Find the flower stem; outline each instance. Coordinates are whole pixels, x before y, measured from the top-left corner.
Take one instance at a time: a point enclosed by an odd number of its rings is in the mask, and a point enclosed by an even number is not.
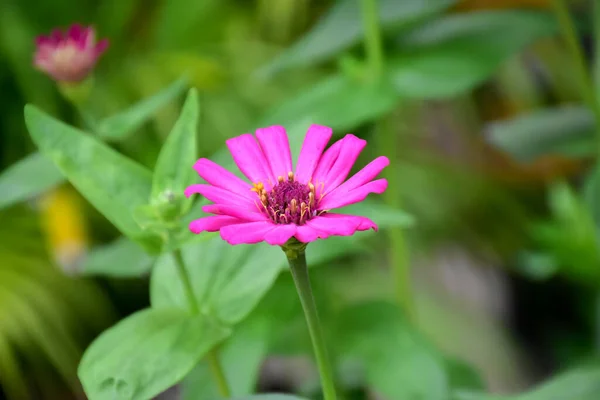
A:
[[[377,0],[361,0],[362,15],[365,32],[365,42],[364,42],[367,59],[369,66],[374,77],[379,77],[383,71],[384,63],[380,28],[379,25],[379,16]]]
[[[180,280],[183,286],[186,299],[187,299],[190,310],[193,314],[199,314],[199,308],[193,290],[190,278],[185,267],[185,263],[181,251],[177,249],[172,252],[175,262]],[[217,351],[213,348],[208,352],[207,357],[212,374],[218,388],[220,395],[225,398],[229,398],[231,394],[224,372],[219,359]]]
[[[329,361],[324,339],[320,325],[317,311],[310,283],[309,274],[304,251],[294,252],[286,252],[291,271],[304,312],[312,342],[315,355],[320,375],[323,393],[325,400],[336,400],[336,393],[332,370]]]

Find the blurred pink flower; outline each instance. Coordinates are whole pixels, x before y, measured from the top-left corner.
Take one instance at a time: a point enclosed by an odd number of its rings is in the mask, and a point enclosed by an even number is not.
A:
[[[220,231],[221,237],[231,244],[254,243],[265,241],[272,245],[283,245],[292,237],[304,243],[335,235],[347,236],[359,231],[378,228],[374,222],[365,217],[331,213],[330,210],[362,201],[371,193],[383,193],[387,187],[387,181],[383,179],[372,180],[390,163],[386,157],[378,157],[349,179],[345,180],[366,142],[350,133],[323,152],[332,135],[332,130],[324,126],[312,125],[307,132],[294,173],[288,139],[285,129],[279,125],[256,130],[256,139],[249,133],[228,140],[227,145],[239,169],[254,185],[248,183],[222,167],[207,159],[199,159],[193,167],[208,184],[196,184],[186,188],[185,195],[189,197],[197,192],[215,204],[203,206],[203,211],[215,215],[198,219],[190,223],[190,230],[195,233]]]
[[[46,73],[58,82],[77,82],[85,79],[94,67],[99,57],[107,48],[109,44],[107,38],[96,43],[95,30],[91,27],[83,27],[78,24],[74,24],[64,33],[57,29],[47,36],[37,36],[36,41],[36,52],[34,58],[34,64],[36,68]]]

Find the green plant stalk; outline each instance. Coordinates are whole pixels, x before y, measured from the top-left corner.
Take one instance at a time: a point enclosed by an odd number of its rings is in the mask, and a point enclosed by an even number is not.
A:
[[[396,300],[409,319],[414,322],[416,321],[416,313],[413,294],[410,265],[410,253],[403,229],[399,227],[389,229],[390,260],[392,280],[394,287],[394,293]],[[384,195],[384,200],[391,206],[400,209],[402,205],[398,174],[399,168],[397,164],[399,143],[398,142],[398,133],[388,127],[389,122],[389,118],[379,121],[376,128],[377,142],[380,147],[380,152],[386,155],[390,160],[390,164],[384,172],[384,176],[388,179],[389,183],[388,187]]]
[[[193,314],[198,314],[200,311],[195,297],[190,279],[186,269],[184,260],[181,251],[178,249],[171,252],[176,262],[176,265],[179,277],[184,289],[185,296],[188,302],[190,310]],[[207,360],[221,396],[228,399],[231,395],[231,392],[222,367],[219,358],[218,354],[215,349],[211,349],[207,355]]]
[[[567,6],[564,0],[553,0],[552,2],[555,14],[560,26],[561,33],[564,39],[568,49],[575,61],[577,77],[582,95],[586,104],[593,113],[596,122],[598,140],[598,155],[600,158],[600,128],[600,107],[591,75],[588,70],[588,68],[584,53],[579,43],[577,32]],[[600,11],[595,11],[597,15]],[[597,4],[595,7],[600,8]]]
[[[394,287],[394,291],[397,301],[407,315],[414,320],[415,316],[410,271],[410,258],[404,233],[401,228],[391,228],[389,235],[391,253],[390,258]],[[377,0],[361,0],[361,5],[365,38],[364,46],[367,58],[367,63],[370,69],[372,80],[379,80],[383,77],[384,67],[384,59],[380,25],[379,20],[379,12]],[[386,129],[386,122],[382,120],[377,123],[376,129],[381,153],[390,159],[391,164],[387,169],[386,175],[390,183],[385,198],[388,204],[393,207],[400,208],[401,204],[398,183],[397,169],[394,164],[397,159],[398,135],[391,129]]]
[[[365,31],[365,39],[364,43],[367,60],[371,73],[374,78],[379,78],[383,72],[384,62],[381,34],[379,23],[379,16],[377,0],[361,0],[361,4],[363,24]]]
[[[595,56],[593,65],[595,73],[593,77],[588,70],[587,64],[583,49],[580,45],[577,32],[574,24],[569,12],[568,7],[564,0],[553,0],[554,11],[560,26],[561,31],[568,48],[576,63],[576,70],[580,86],[581,93],[587,106],[591,109],[596,123],[597,151],[596,164],[600,163],[600,105],[597,94],[597,89],[598,81],[594,82],[594,77],[596,80],[600,79],[600,5],[597,0],[593,6],[595,49]],[[595,325],[594,340],[596,352],[600,354],[600,290],[596,295],[596,303],[594,307],[595,315],[594,314]]]
[[[309,273],[304,250],[297,251],[285,251],[291,271],[304,312],[312,342],[315,356],[320,375],[323,394],[325,400],[336,400],[336,393],[332,370],[329,360],[324,339],[320,325],[317,310],[310,283]]]

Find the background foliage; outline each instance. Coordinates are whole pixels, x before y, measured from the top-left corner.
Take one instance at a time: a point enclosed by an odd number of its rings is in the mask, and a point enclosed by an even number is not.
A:
[[[196,177],[186,174],[197,154],[231,167],[223,140],[271,123],[286,125],[296,154],[306,127],[313,122],[332,126],[338,136],[350,131],[370,141],[360,165],[386,149],[395,155],[387,203],[402,204],[402,211],[373,199],[352,211],[372,217],[383,228],[380,234],[367,233],[315,243],[307,251],[317,298],[331,344],[339,381],[347,399],[366,399],[374,393],[390,399],[596,399],[599,393],[597,296],[599,272],[598,225],[597,119],[579,80],[578,64],[560,37],[560,27],[548,1],[379,0],[380,23],[384,39],[383,79],[374,79],[363,48],[366,34],[358,1],[265,0],[71,1],[0,0],[0,221],[0,395],[11,399],[80,396],[82,384],[91,398],[112,398],[115,389],[123,398],[149,398],[185,377],[177,391],[185,399],[214,399],[217,393],[204,362],[194,365],[216,343],[235,397],[257,392],[283,391],[311,398],[318,396],[318,384],[302,314],[281,250],[264,245],[230,247],[213,235],[192,238],[181,221],[163,226],[165,189],[177,192]],[[83,115],[71,107],[50,79],[31,68],[35,36],[76,21],[93,24],[112,44],[96,70],[93,91]],[[403,227],[409,242],[417,316],[415,323],[396,306],[388,267],[394,262],[394,230]],[[598,70],[595,33],[600,25],[600,10],[589,1],[569,1],[589,72]],[[185,304],[170,249],[181,248],[204,316],[191,320],[180,313]],[[168,371],[158,368],[174,342],[188,350],[171,359]],[[199,216],[199,204],[186,203],[174,212],[186,219]],[[110,326],[88,350],[76,375],[81,355],[93,338]],[[396,138],[392,148],[381,141],[385,134]],[[130,365],[149,365],[144,371],[132,373]],[[188,87],[196,88],[185,102]]]

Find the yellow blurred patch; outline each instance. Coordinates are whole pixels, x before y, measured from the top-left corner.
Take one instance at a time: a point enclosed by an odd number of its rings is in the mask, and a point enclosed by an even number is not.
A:
[[[71,273],[76,272],[79,262],[87,251],[89,239],[86,225],[79,198],[72,188],[64,185],[45,194],[40,200],[42,222],[42,226],[47,239],[49,249],[58,264],[67,272]]]

